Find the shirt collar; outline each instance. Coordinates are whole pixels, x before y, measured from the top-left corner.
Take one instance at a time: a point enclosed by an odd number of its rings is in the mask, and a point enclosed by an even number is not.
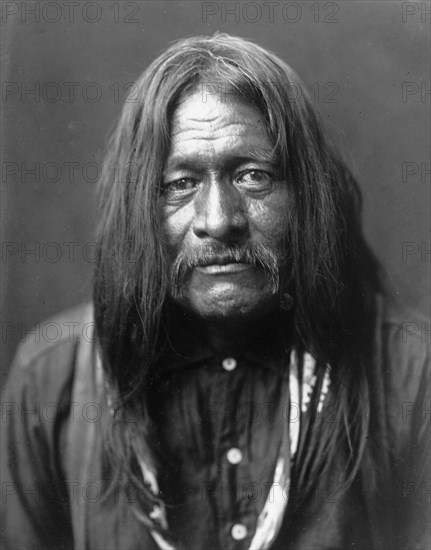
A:
[[[210,361],[217,360],[221,361],[227,357],[232,357],[241,362],[247,362],[258,368],[268,369],[283,377],[289,377],[289,355],[294,341],[291,318],[280,317],[280,321],[275,324],[275,329],[266,334],[264,338],[256,340],[251,347],[239,353],[223,354],[214,350],[194,335],[189,335],[183,332],[181,327],[178,328],[180,337],[176,336],[175,342],[167,338],[159,357],[153,367],[155,376],[165,375],[187,369],[196,368]]]

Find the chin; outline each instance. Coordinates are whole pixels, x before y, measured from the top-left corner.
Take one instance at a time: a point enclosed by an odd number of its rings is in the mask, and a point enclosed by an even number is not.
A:
[[[192,293],[184,300],[183,304],[186,308],[191,310],[197,315],[208,320],[236,320],[257,318],[269,312],[277,307],[277,295],[270,291],[269,289],[256,291],[252,291],[248,289],[236,289],[236,292],[231,292],[215,293],[211,295],[206,294]]]

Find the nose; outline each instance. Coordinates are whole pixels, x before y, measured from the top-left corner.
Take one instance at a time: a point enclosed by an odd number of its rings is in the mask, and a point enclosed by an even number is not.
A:
[[[222,241],[232,241],[239,240],[247,228],[247,221],[242,198],[239,191],[229,182],[221,182],[213,181],[204,185],[195,201],[195,217],[193,225],[193,230],[196,236],[200,238],[208,237]]]

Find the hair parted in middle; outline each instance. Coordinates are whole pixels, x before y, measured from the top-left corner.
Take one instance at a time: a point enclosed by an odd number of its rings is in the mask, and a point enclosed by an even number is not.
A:
[[[361,225],[361,196],[356,182],[323,133],[301,80],[289,66],[274,54],[251,42],[224,34],[207,37],[190,37],[174,43],[147,68],[136,83],[135,102],[126,103],[108,147],[100,196],[98,251],[94,281],[95,320],[99,347],[110,390],[117,405],[118,418],[132,414],[139,420],[109,429],[113,456],[123,477],[141,484],[134,463],[137,456],[143,456],[157,468],[151,449],[151,423],[143,396],[147,388],[147,374],[165,337],[163,319],[169,283],[160,215],[160,191],[164,166],[169,152],[171,118],[180,101],[192,93],[201,92],[203,101],[216,92],[225,101],[245,101],[263,114],[282,176],[289,188],[290,202],[286,216],[289,222],[287,241],[295,303],[292,314],[298,346],[310,352],[323,364],[329,363],[337,393],[335,423],[322,432],[321,442],[308,463],[296,473],[297,494],[306,495],[316,476],[330,464],[340,440],[347,445],[346,483],[351,482],[357,470],[367,431],[368,412],[367,369],[372,368],[370,361],[373,329],[375,296],[381,289],[379,267],[363,237]],[[142,486],[142,493],[150,500],[153,496]]]

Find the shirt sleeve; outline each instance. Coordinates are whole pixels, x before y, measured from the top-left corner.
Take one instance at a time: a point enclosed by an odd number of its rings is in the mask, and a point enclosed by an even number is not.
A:
[[[407,329],[412,323],[387,327],[389,344],[386,358],[388,385],[388,413],[392,444],[393,499],[398,504],[395,530],[399,530],[399,547],[420,550],[431,547],[430,519],[431,515],[430,504],[431,474],[430,365],[429,342],[425,335],[418,330],[412,336]],[[418,322],[414,326],[420,328],[422,324]],[[392,369],[390,377],[388,368]]]
[[[1,428],[2,435],[1,456],[2,502],[2,547],[8,550],[44,550],[73,548],[67,491],[61,469],[60,429],[62,420],[67,414],[68,385],[71,375],[72,342],[62,342],[38,354],[29,361],[27,356],[19,349],[3,394]]]
[[[431,405],[430,384],[430,371],[429,354],[424,352],[422,360],[419,365],[420,369],[417,374],[419,383],[417,392],[414,398],[409,398],[402,403],[402,421],[410,427],[410,436],[409,445],[405,452],[405,460],[407,464],[403,478],[401,496],[406,514],[409,519],[410,528],[408,538],[413,550],[421,550],[425,548],[431,548],[431,509],[430,505],[431,475],[431,426],[430,409]]]

